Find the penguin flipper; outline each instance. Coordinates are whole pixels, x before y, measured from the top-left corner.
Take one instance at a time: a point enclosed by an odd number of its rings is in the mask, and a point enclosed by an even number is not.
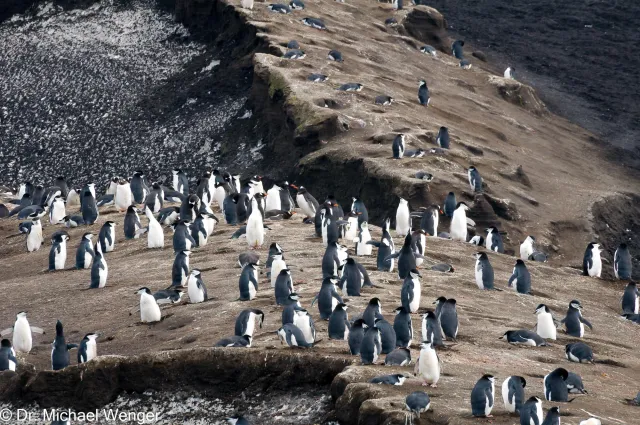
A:
[[[514,286],[512,285],[513,279],[514,281],[517,277],[517,274],[514,273],[510,278],[508,282],[508,286],[510,287]]]
[[[8,359],[8,360],[12,361],[16,364],[14,365],[18,365],[18,361],[14,355],[10,353],[9,352]]]
[[[31,332],[34,333],[43,334],[45,333],[43,329],[38,327],[32,326],[30,326]]]
[[[581,316],[580,317],[580,321],[587,326],[592,330],[593,330],[593,327],[589,321]]]
[[[313,307],[318,299],[318,295],[320,294],[316,294],[316,295],[312,301],[311,307]]]
[[[380,242],[376,241],[375,241],[370,240],[366,242],[366,244],[376,246],[374,247],[379,248],[381,244]]]
[[[333,298],[336,298],[339,303],[344,303],[344,302],[341,296],[334,290],[332,290],[331,294]]]
[[[66,345],[68,351],[69,350],[74,349],[79,347],[79,345],[77,344],[71,343]]]
[[[384,258],[384,261],[386,261],[397,258],[400,256],[401,251],[399,251],[395,253],[388,256]]]
[[[0,336],[4,337],[9,335],[13,333],[13,327],[5,329],[1,331],[0,332]]]

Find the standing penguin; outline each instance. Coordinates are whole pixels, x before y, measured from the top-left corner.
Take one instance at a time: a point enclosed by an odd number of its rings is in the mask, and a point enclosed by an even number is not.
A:
[[[444,347],[445,345],[443,341],[442,328],[439,319],[433,311],[429,310],[422,317],[422,324],[421,328],[422,334],[422,341],[430,341],[433,347]]]
[[[524,399],[525,395],[526,380],[520,376],[510,376],[504,380],[502,386],[502,394],[505,407],[505,410],[510,413],[519,413],[525,401]]]
[[[412,248],[416,256],[416,265],[418,266],[422,265],[425,252],[426,252],[426,234],[424,230],[420,229],[411,233],[412,241]]]
[[[450,145],[450,141],[448,129],[447,127],[441,126],[438,133],[436,140],[436,142],[438,146],[444,149],[449,149]]]
[[[340,283],[343,294],[346,294],[348,296],[360,296],[360,293],[363,282],[362,281],[363,277],[354,259],[350,257],[346,259],[346,263],[344,266]]]
[[[621,243],[615,252],[614,257],[614,272],[617,279],[626,280],[631,280],[632,272],[632,265],[631,256],[628,247],[626,243]]]
[[[254,299],[257,293],[258,287],[258,265],[255,263],[247,263],[243,268],[239,280],[239,284],[240,300],[245,301]]]
[[[358,225],[365,221],[368,222],[369,220],[368,211],[364,203],[360,198],[354,197],[351,208],[351,213],[357,216],[358,220]]]
[[[256,320],[258,320],[259,326],[261,329],[264,321],[264,314],[261,310],[255,309],[246,309],[241,311],[236,320],[235,325],[235,336],[241,336],[246,335],[253,336],[255,325]]]
[[[56,234],[52,239],[52,245],[50,250],[49,259],[49,270],[64,270],[67,254],[67,242],[69,239],[69,235],[65,234]]]
[[[119,211],[125,211],[128,207],[134,203],[134,200],[130,184],[127,180],[120,179],[118,183],[114,197],[114,203],[116,207]]]
[[[565,382],[569,375],[568,371],[563,368],[558,368],[547,375],[543,379],[545,399],[549,401],[566,402],[568,401],[568,396],[569,392]]]
[[[64,218],[66,215],[65,200],[61,197],[55,197],[50,207],[49,214],[50,224],[54,225],[58,224],[64,221]]]
[[[144,202],[149,192],[144,173],[141,171],[135,171],[129,182],[126,182],[131,196],[131,200],[130,204],[133,203],[140,204]],[[117,189],[120,189],[120,185],[116,190],[116,198],[118,195]],[[118,183],[122,186],[122,181]],[[125,208],[129,205],[127,205],[123,208]]]
[[[381,344],[381,338],[380,329],[375,326],[366,329],[361,345],[360,350],[361,361],[363,365],[368,365],[375,364],[377,361],[382,349]]]
[[[107,279],[108,275],[108,267],[102,251],[101,245],[98,243],[96,243],[95,248],[93,259],[93,263],[91,267],[91,279],[90,288],[94,289],[99,288],[103,288],[106,284]]]
[[[416,258],[420,258],[424,259],[424,257],[414,252],[411,245],[412,239],[410,234],[407,234],[402,248],[401,250],[385,258],[385,261],[391,259],[398,258],[398,275],[400,279],[404,279],[409,276],[409,272],[417,267],[416,262]]]
[[[183,251],[187,251],[191,250],[191,246],[195,246],[195,241],[191,235],[189,228],[188,223],[181,220],[171,226],[173,228],[174,232],[172,243],[174,251],[174,254]]]
[[[447,217],[452,218],[457,207],[456,197],[454,192],[449,192],[444,202],[444,213]]]
[[[190,195],[189,194],[189,187],[187,175],[179,168],[174,168],[172,171],[172,185],[173,189],[181,193],[186,196]]]
[[[28,230],[26,241],[27,251],[32,252],[39,250],[43,242],[42,229],[42,224],[40,218],[36,213],[29,214],[29,218],[31,221],[31,225]]]
[[[159,307],[155,298],[147,286],[142,288],[135,292],[140,295],[140,312],[141,322],[148,323],[157,322],[161,320],[161,312]]]
[[[85,223],[88,225],[94,224],[97,220],[99,215],[98,209],[96,203],[95,195],[91,192],[91,184],[88,189],[83,189],[81,199],[81,207],[82,217]]]
[[[15,356],[15,352],[12,347],[11,342],[7,339],[3,339],[0,343],[0,372],[5,370],[15,371],[18,364],[18,361]]]
[[[264,227],[262,215],[258,207],[257,201],[254,197],[251,201],[252,208],[252,212],[247,221],[246,230],[246,236],[248,245],[253,249],[256,249],[262,246],[264,242]]]
[[[368,327],[364,322],[364,320],[360,318],[355,320],[351,326],[348,333],[348,341],[350,353],[352,355],[360,355],[360,349],[365,332]]]
[[[428,411],[430,404],[430,397],[425,393],[421,391],[415,391],[407,396],[405,399],[405,405],[410,412],[412,421],[414,412],[419,419],[420,417],[420,413]]]
[[[323,256],[322,263],[322,272],[323,278],[334,276],[338,275],[339,270],[346,260],[348,255],[346,251],[346,247],[341,246],[338,242],[328,245]]]
[[[314,218],[319,208],[319,204],[317,200],[310,194],[304,186],[300,186],[296,197],[296,201],[298,205],[306,216],[308,218]],[[291,186],[295,188],[295,186]]]
[[[475,270],[475,277],[477,286],[481,289],[491,290],[494,289],[494,271],[492,266],[489,261],[487,254],[483,252],[479,252],[475,254],[476,259]]]
[[[328,333],[329,339],[348,340],[349,334],[349,323],[347,310],[348,306],[343,303],[339,303],[335,308],[330,316],[327,329],[328,329]]]
[[[157,213],[161,210],[163,206],[164,196],[164,192],[162,188],[159,183],[155,182],[152,185],[152,189],[147,195],[144,201],[144,205],[152,210],[153,213]]]
[[[392,325],[383,318],[376,318],[374,326],[380,329],[381,349],[381,354],[386,354],[391,353],[395,349],[396,345],[396,336],[395,331]]]
[[[394,309],[395,315],[393,327],[396,335],[396,341],[395,343],[396,347],[401,347],[410,348],[413,338],[413,327],[410,312],[403,306]]]
[[[487,249],[496,252],[500,253],[504,253],[504,249],[502,237],[497,228],[492,226],[492,227],[487,228],[487,236],[485,240]]]
[[[194,268],[189,275],[187,282],[187,286],[190,303],[200,303],[208,300],[207,290],[202,279],[200,270]],[[238,336],[245,335],[243,334]]]
[[[486,374],[478,380],[471,393],[471,404],[473,417],[492,417],[491,412],[494,406],[495,382],[494,376]]]
[[[115,222],[111,221],[106,221],[101,228],[98,238],[98,243],[101,245],[102,253],[113,252],[115,245]]]
[[[295,324],[296,316],[296,312],[299,311],[304,310],[301,305],[299,301],[300,297],[295,293],[290,293],[287,297],[283,304],[284,307],[281,315],[282,325],[289,323]]]
[[[549,410],[544,420],[541,425],[560,425],[561,422],[560,417],[560,411],[559,407],[555,406],[550,409]]]
[[[359,227],[358,237],[353,241],[356,243],[355,247],[356,255],[361,256],[370,256],[372,252],[372,245],[368,243],[371,241],[371,237],[368,226],[368,222],[362,222]]]
[[[436,387],[440,377],[440,361],[435,349],[432,345],[431,341],[426,341],[420,344],[420,353],[414,368],[414,373],[416,376],[420,375],[423,381],[423,386],[429,385],[432,387]]]
[[[451,239],[456,240],[460,240],[466,242],[467,238],[467,222],[466,211],[470,210],[466,203],[459,202],[454,210],[450,226],[450,235]]]
[[[393,159],[399,159],[403,158],[405,149],[405,138],[406,138],[405,134],[399,134],[395,136],[392,146]]]
[[[80,344],[77,359],[78,364],[85,363],[97,357],[97,347],[96,340],[99,335],[95,333],[90,333],[85,335]]]
[[[535,242],[535,237],[529,235],[522,243],[520,246],[520,256],[521,260],[525,261],[529,259],[529,258],[534,252],[534,248],[533,246]]]
[[[286,303],[286,299],[290,294],[295,292],[293,286],[290,269],[282,269],[278,275],[274,287],[275,299],[277,305],[282,305]]]
[[[13,327],[3,330],[0,334],[3,337],[13,333],[12,345],[16,352],[28,353],[31,351],[33,338],[32,333],[44,334],[44,332],[41,328],[35,327],[30,325],[27,319],[27,313],[23,311],[18,313],[16,316],[16,320]]]
[[[201,200],[197,195],[190,195],[183,200],[180,207],[180,220],[192,222],[195,219],[200,208]],[[235,204],[234,207],[234,218],[235,216]],[[228,224],[236,224],[235,222]],[[226,209],[225,214],[226,216]]]
[[[536,331],[539,336],[546,339],[556,340],[557,333],[555,323],[553,317],[549,308],[544,304],[539,304],[534,312],[537,316],[537,320]]]
[[[174,260],[172,268],[172,286],[183,286],[187,283],[187,279],[190,273],[189,268],[189,257],[192,252],[184,250],[186,251],[181,251],[175,254]]]
[[[629,282],[625,290],[621,301],[622,305],[622,309],[623,313],[628,313],[639,314],[640,307],[640,303],[639,294],[637,286],[635,282]]]
[[[318,309],[320,314],[320,318],[324,320],[328,320],[336,306],[340,303],[343,303],[343,299],[337,292],[336,284],[340,281],[337,276],[331,276],[323,279],[320,291],[312,304],[317,300],[318,304]]]
[[[440,209],[439,205],[433,204],[424,211],[421,215],[421,220],[420,227],[428,236],[432,236],[436,237],[438,234],[439,217]]]
[[[145,209],[145,214],[148,219],[147,244],[150,249],[160,248],[164,248],[164,233],[162,227],[158,221],[153,214],[150,208],[147,206]]]
[[[455,299],[447,299],[444,297],[439,297],[436,301],[436,315],[440,322],[444,336],[455,341],[457,337],[459,325]]]
[[[399,204],[396,213],[396,235],[404,237],[410,233],[411,225],[411,219],[407,200],[400,198]]]
[[[69,350],[79,347],[77,344],[67,344],[64,334],[62,323],[58,320],[56,324],[56,336],[52,345],[52,351],[51,355],[52,367],[53,370],[60,370],[68,366],[70,362]]]
[[[538,425],[542,423],[543,414],[542,405],[542,401],[540,398],[533,396],[528,399],[520,409],[520,425]]]
[[[512,288],[515,285],[518,293],[525,294],[531,294],[531,279],[530,274],[523,260],[517,259],[514,267],[512,275],[508,282],[508,287]]]
[[[204,216],[199,213],[193,223],[190,224],[189,229],[192,236],[195,242],[195,247],[201,247],[206,245],[208,241],[208,233],[205,224]]]
[[[430,96],[426,81],[424,80],[420,80],[419,82],[418,97],[419,103],[423,106],[428,106],[430,103]]]
[[[294,321],[294,325],[299,328],[304,336],[304,340],[309,344],[313,344],[316,339],[316,331],[314,323],[312,318],[308,311],[303,309],[295,311]]]
[[[384,222],[382,228],[382,237],[380,242],[370,241],[366,243],[378,247],[377,258],[377,267],[379,271],[383,271],[392,272],[394,267],[395,260],[391,258],[387,260],[387,258],[395,254],[395,244],[389,232],[390,226],[390,220],[388,217]]]
[[[571,336],[582,338],[584,335],[584,326],[587,325],[592,331],[593,328],[589,321],[582,317],[582,312],[581,314],[582,307],[581,303],[577,300],[572,300],[569,305],[566,316],[561,322],[561,323],[565,325],[566,333]]]
[[[420,305],[421,291],[421,284],[419,279],[421,276],[417,269],[412,269],[404,281],[401,290],[401,303],[404,308],[412,313],[416,313]]]
[[[475,192],[482,192],[482,179],[479,172],[478,171],[475,166],[470,166],[468,169],[468,176],[469,182],[471,189]]]
[[[81,241],[76,252],[76,269],[86,269],[91,267],[92,261],[94,257],[94,251],[92,245],[92,239],[94,235],[91,233],[85,233],[82,237]]]
[[[124,234],[126,239],[134,239],[140,236],[141,223],[139,218],[138,213],[134,205],[130,205],[127,209],[124,220],[123,226]]]
[[[601,253],[602,251],[599,244],[594,242],[590,242],[587,247],[584,255],[583,262],[583,275],[586,276],[596,277],[601,278],[602,264]]]
[[[452,55],[456,58],[460,60],[464,59],[463,48],[463,47],[465,43],[463,40],[455,40],[452,44]]]

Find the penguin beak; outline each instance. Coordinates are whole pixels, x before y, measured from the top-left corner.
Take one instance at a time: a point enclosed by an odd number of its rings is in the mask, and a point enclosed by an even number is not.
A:
[[[298,187],[296,185],[292,184],[290,184],[291,187],[297,190],[298,190]]]

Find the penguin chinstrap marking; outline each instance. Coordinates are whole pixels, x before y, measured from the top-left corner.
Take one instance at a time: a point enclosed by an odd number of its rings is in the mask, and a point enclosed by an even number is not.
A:
[[[581,338],[584,336],[584,325],[588,326],[592,331],[593,329],[591,323],[582,316],[582,304],[577,300],[572,300],[569,305],[565,318],[560,323],[565,325],[566,333],[571,336]]]
[[[427,386],[436,387],[440,377],[440,361],[435,349],[430,341],[421,342],[420,349],[420,353],[414,368],[414,373],[420,376],[423,382],[422,385]]]
[[[52,239],[52,244],[49,255],[49,270],[64,270],[67,256],[67,241],[71,238],[66,234],[57,234]]]
[[[136,293],[140,295],[140,312],[141,322],[148,323],[157,322],[161,320],[161,313],[160,308],[155,298],[147,287],[144,287],[139,290]]]
[[[494,271],[486,253],[484,252],[479,252],[475,254],[476,259],[475,270],[475,277],[476,283],[479,289],[488,290],[494,289]]]
[[[416,258],[420,258],[424,260],[425,257],[415,252],[412,247],[412,239],[411,234],[407,234],[402,248],[397,252],[386,257],[384,261],[398,258],[398,277],[404,280],[408,276],[410,271],[416,269],[417,265],[416,262]]]
[[[246,301],[254,299],[257,293],[258,289],[258,265],[255,263],[247,263],[243,268],[240,275],[239,282],[239,289],[240,295],[239,300]]]
[[[58,320],[56,324],[56,336],[53,342],[51,355],[52,367],[53,370],[60,370],[70,365],[70,360],[69,349],[78,348],[78,344],[67,344],[64,334],[62,323]]]
[[[525,401],[524,399],[525,395],[526,380],[520,376],[510,376],[504,380],[502,384],[502,393],[505,410],[510,413],[519,413]]]
[[[518,293],[531,295],[531,277],[529,272],[523,260],[517,259],[511,276],[508,282],[508,287],[513,288],[515,284],[515,287]]]
[[[614,253],[614,274],[617,279],[626,280],[631,280],[632,274],[632,262],[630,253],[628,247],[626,243],[621,243]]]
[[[600,278],[602,270],[602,262],[601,253],[602,251],[599,244],[594,242],[590,242],[586,248],[583,260],[583,275],[585,276],[596,277]]]
[[[85,335],[80,344],[77,356],[77,360],[78,364],[85,363],[97,357],[97,346],[96,339],[100,336],[95,333],[91,333]]]
[[[201,272],[199,269],[192,269],[187,280],[187,289],[190,303],[200,303],[208,300],[208,296],[206,287],[202,279]]]
[[[495,377],[487,374],[478,380],[471,393],[471,399],[472,415],[476,417],[492,417],[491,412],[494,406],[495,384]]]
[[[416,269],[412,269],[404,281],[401,290],[401,303],[404,308],[412,313],[416,313],[418,310],[420,305],[421,291],[420,273]]]

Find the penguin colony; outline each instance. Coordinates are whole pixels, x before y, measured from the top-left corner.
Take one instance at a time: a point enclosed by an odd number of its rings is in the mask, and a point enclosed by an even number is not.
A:
[[[171,228],[174,254],[171,286],[153,293],[147,286],[138,289],[140,322],[151,323],[162,321],[161,305],[180,303],[186,292],[190,303],[203,303],[209,299],[200,269],[190,267],[191,250],[205,247],[220,219],[212,211],[219,210],[227,225],[243,225],[232,237],[245,239],[251,251],[240,255],[238,262],[242,269],[238,283],[239,300],[250,302],[259,294],[260,255],[269,221],[292,219],[297,204],[305,223],[312,224],[325,249],[322,264],[323,283],[310,307],[317,305],[320,318],[328,321],[328,339],[343,340],[352,355],[360,356],[362,364],[378,364],[383,353],[387,365],[408,366],[412,363],[409,348],[414,341],[420,348],[420,356],[415,360],[414,375],[433,388],[439,384],[442,366],[436,350],[447,348],[449,340],[456,343],[460,328],[455,300],[440,296],[433,303],[436,307],[421,315],[421,339],[414,335],[412,315],[418,314],[422,298],[420,266],[426,263],[425,248],[430,236],[475,244],[493,252],[504,253],[504,245],[498,228],[486,229],[487,236],[468,236],[475,223],[466,215],[470,208],[451,193],[438,205],[411,213],[407,200],[400,199],[394,222],[396,236],[404,238],[403,246],[397,251],[390,233],[390,219],[385,220],[381,241],[373,241],[368,226],[369,217],[363,200],[355,198],[347,214],[331,195],[321,205],[306,188],[278,181],[266,192],[260,176],[253,176],[242,186],[240,176],[206,170],[194,187],[180,169],[174,169],[172,181],[150,183],[143,172],[136,171],[131,178],[114,178],[100,197],[91,182],[80,188],[70,188],[61,176],[47,188],[26,182],[19,187],[8,214],[24,220],[18,226],[28,252],[40,250],[45,240],[42,221],[47,216],[50,226],[85,227],[97,222],[101,209],[114,207],[124,215],[123,233],[127,239],[145,239],[148,250],[165,248],[164,226]],[[285,259],[286,250],[274,241],[269,248],[266,266],[274,294],[273,302],[282,307],[281,328],[276,332],[282,343],[290,347],[309,348],[320,342],[311,313],[302,306]],[[526,380],[519,376],[507,376],[501,386],[505,411],[519,415],[521,424],[560,424],[560,407],[552,407],[543,416],[542,399],[552,402],[568,402],[570,394],[587,394],[580,377],[560,367],[543,377],[543,397],[525,397]],[[585,328],[593,329],[578,300],[570,300],[565,318],[558,322],[544,303],[536,307],[536,330],[508,330],[500,338],[511,344],[543,348],[556,338],[557,329],[563,326],[569,336],[585,338]],[[353,244],[355,257],[371,256],[376,248],[378,270],[394,274],[401,282],[400,293],[401,305],[395,309],[393,324],[383,317],[383,300],[372,298],[364,312],[349,319],[347,297],[364,296],[367,287],[373,286],[365,268],[340,243]],[[91,269],[88,287],[96,290],[108,286],[108,254],[116,249],[118,226],[112,221],[105,221],[97,235],[87,231],[76,247],[75,268]],[[13,340],[2,339],[0,370],[15,370],[18,363],[17,353],[29,353],[33,334],[45,331],[30,325],[24,312],[17,313],[14,326],[2,332],[3,337],[13,334]],[[56,322],[51,359],[53,371],[70,366],[70,350],[78,348],[77,363],[83,363],[97,357],[97,333],[89,333],[77,344],[67,343],[61,321]],[[535,237],[529,236],[522,244],[510,279],[502,284],[526,296],[532,293],[532,280],[526,261],[547,261],[546,255],[535,248]],[[238,315],[233,335],[220,340],[215,347],[251,347],[256,326],[262,327],[266,315],[259,309],[247,308]],[[470,394],[470,411],[476,417],[490,417],[495,404],[495,377],[487,374],[479,379]],[[52,232],[49,271],[65,270],[70,238],[65,230]],[[476,253],[475,282],[480,290],[498,290],[487,252]],[[635,283],[630,281],[621,299],[624,318],[640,324],[638,293]],[[584,254],[583,275],[599,278],[603,267],[598,243],[590,243]],[[626,244],[619,245],[612,262],[617,279],[631,280],[631,258]],[[594,352],[587,343],[577,342],[566,345],[566,359],[571,362],[594,363]],[[418,390],[406,396],[406,409],[418,417],[432,406],[428,394]],[[397,134],[391,149],[394,159],[423,156],[424,152],[405,149],[405,134]],[[376,376],[371,383],[401,386],[409,378],[403,374]],[[277,4],[267,6],[271,12],[289,14],[305,8],[303,1],[293,0],[289,6]],[[474,166],[467,168],[471,191],[483,192],[482,176]],[[419,105],[428,106],[431,100],[426,80],[419,80],[417,98]],[[452,54],[460,60],[460,66],[467,69],[472,65],[463,58],[463,40],[452,44]],[[296,42],[284,57],[293,60],[303,60],[306,54]],[[447,127],[441,127],[436,141],[442,149],[448,149],[450,141]],[[307,17],[301,23],[319,30],[328,29],[320,19]],[[448,233],[438,231],[440,215],[446,215],[451,223]],[[393,97],[383,94],[375,98],[376,105],[391,106]],[[339,91],[362,91],[361,83],[344,83]],[[438,263],[429,267],[439,272],[455,272],[450,264]],[[329,51],[328,60],[339,62],[349,60],[336,50]],[[230,424],[249,424],[245,417],[234,416],[227,419]],[[329,78],[321,74],[310,74],[309,81],[324,82]],[[78,215],[69,215],[66,209],[79,204]],[[253,9],[253,1],[241,1],[242,8]],[[436,54],[432,46],[423,46],[424,53]],[[140,213],[147,217],[147,226],[141,226]],[[513,68],[504,72],[506,78],[513,78]],[[395,1],[394,8],[402,9],[402,1]],[[420,218],[420,225],[414,227],[414,218]],[[597,418],[583,421],[591,425]],[[290,187],[298,192],[293,198]]]
[[[399,197],[393,232],[405,242],[397,248],[391,235],[391,219],[384,220],[380,241],[373,240],[368,227],[369,215],[364,200],[355,197],[346,211],[332,195],[319,203],[306,187],[277,181],[266,191],[260,175],[242,181],[240,176],[217,170],[205,171],[193,186],[181,169],[173,169],[171,181],[149,183],[143,171],[136,171],[131,178],[113,178],[100,196],[91,182],[79,188],[70,187],[62,176],[46,188],[25,181],[8,202],[10,219],[18,216],[18,236],[23,235],[27,252],[41,250],[45,241],[43,222],[48,215],[47,234],[50,229],[49,271],[66,270],[68,249],[76,249],[75,268],[86,271],[87,288],[99,290],[109,286],[108,257],[116,249],[121,235],[151,249],[173,249],[172,285],[154,292],[144,286],[136,292],[141,323],[154,323],[163,320],[161,306],[181,303],[186,294],[190,304],[208,302],[208,294],[201,270],[189,260],[193,250],[204,249],[220,220],[212,210],[219,210],[227,225],[242,226],[229,237],[245,242],[249,250],[239,255],[238,300],[249,304],[237,317],[233,334],[218,341],[216,347],[252,347],[254,334],[266,319],[263,311],[250,305],[259,293],[273,291],[272,302],[282,308],[281,326],[276,333],[281,343],[293,348],[312,348],[321,341],[310,310],[317,307],[320,319],[328,322],[326,338],[343,341],[345,348],[365,365],[382,363],[406,368],[414,363],[414,375],[425,385],[437,387],[443,366],[437,352],[456,344],[461,330],[456,300],[440,296],[433,301],[433,309],[420,311],[424,303],[420,267],[444,273],[455,273],[452,265],[431,261],[425,255],[429,238],[451,239],[485,248],[475,255],[475,283],[480,290],[512,290],[524,296],[531,294],[533,282],[526,262],[547,260],[536,255],[535,238],[529,235],[522,244],[509,281],[496,282],[487,252],[504,253],[504,245],[497,227],[488,227],[486,238],[467,237],[474,224],[466,215],[470,208],[449,192],[441,207],[437,205],[411,212],[408,201]],[[306,309],[295,289],[291,268],[287,267],[286,249],[277,242],[270,243],[266,257],[260,254],[270,224],[292,219],[299,211],[326,251],[317,261],[321,263],[322,285]],[[596,357],[586,338],[593,326],[583,315],[580,300],[570,300],[564,319],[556,320],[548,306],[541,304],[531,313],[537,316],[535,331],[524,329],[509,330],[499,337],[509,344],[544,348],[557,339],[558,328],[562,327],[567,335],[587,341],[566,344],[565,355],[567,362],[594,364]],[[580,376],[559,367],[543,378],[543,396],[525,397],[527,381],[521,376],[507,376],[500,385],[506,411],[520,415],[522,423],[550,423],[560,414],[554,406],[542,417],[542,401],[567,402],[570,394],[587,394]],[[384,306],[384,299],[372,298],[363,312],[349,316],[348,298],[366,296],[367,288],[375,286],[359,259],[375,256],[378,270],[399,281],[400,306]],[[30,352],[34,335],[45,331],[29,324],[26,312],[19,312],[12,327],[2,331],[3,338],[0,361],[1,370],[16,370],[20,356]],[[88,332],[79,344],[67,343],[61,321],[57,321],[50,365],[54,371],[70,366],[70,350],[77,349],[77,363],[84,363],[98,356],[98,332]],[[483,375],[469,396],[472,415],[490,418],[497,395],[494,375]],[[124,215],[123,230],[112,220],[104,221],[97,235],[88,231],[74,244],[65,228],[84,227],[89,231],[105,209]],[[622,313],[625,318],[639,323],[639,294],[635,283],[630,281],[622,295]],[[599,244],[590,242],[584,256],[583,275],[598,278],[602,269]],[[631,280],[631,258],[625,243],[617,248],[612,265],[618,279]],[[420,391],[407,395],[406,406],[411,415],[423,413],[432,405],[428,395]],[[375,376],[373,383],[401,386],[409,378],[406,374]],[[268,288],[260,286],[260,260],[265,260]],[[450,219],[449,233],[439,231],[440,216]],[[418,359],[412,360],[410,350],[412,343],[420,348]],[[417,313],[420,317],[420,336],[413,331]],[[393,320],[386,320],[384,310],[393,307]],[[171,242],[165,240],[165,230],[172,231]],[[140,218],[141,208],[145,209],[146,226]]]

